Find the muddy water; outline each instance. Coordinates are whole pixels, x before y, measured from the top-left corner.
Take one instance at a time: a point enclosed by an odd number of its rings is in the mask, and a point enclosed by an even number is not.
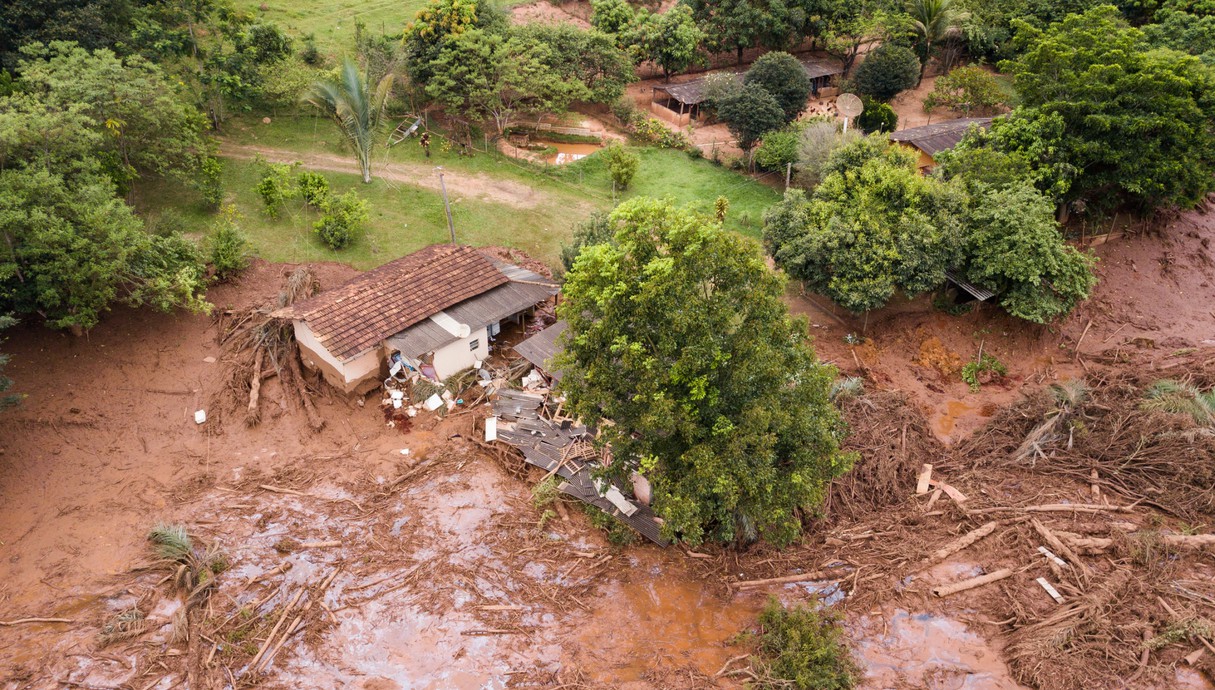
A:
[[[548,163],[558,165],[574,162],[598,151],[604,147],[600,144],[582,143],[565,143],[541,141],[535,143],[555,147],[558,152],[547,159]]]
[[[930,421],[934,432],[940,440],[948,442],[959,420],[974,416],[979,416],[981,407],[959,400],[948,400],[936,410]]]
[[[1013,681],[998,652],[959,621],[929,613],[910,613],[904,610],[897,610],[881,620],[863,616],[856,627],[860,629],[857,652],[866,670],[867,686],[873,688],[899,687],[906,683],[935,690],[1021,690],[1022,686]]]
[[[575,658],[582,668],[592,669],[590,676],[595,682],[624,684],[638,682],[655,669],[689,667],[711,676],[731,657],[744,652],[729,644],[729,639],[753,625],[764,598],[760,595],[740,596],[728,599],[714,594],[702,583],[674,570],[669,562],[647,548],[629,558],[633,576],[627,581],[606,583],[592,612],[574,621],[577,631],[570,639],[579,651]]]

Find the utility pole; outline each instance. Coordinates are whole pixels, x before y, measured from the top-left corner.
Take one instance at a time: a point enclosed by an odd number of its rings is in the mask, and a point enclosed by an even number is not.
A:
[[[790,185],[791,179],[791,168],[792,164],[790,161],[787,165],[787,169],[785,179],[785,191],[788,191]]]
[[[449,228],[451,244],[455,245],[457,243],[451,211],[443,177],[443,168],[437,165],[436,170],[438,174]]]

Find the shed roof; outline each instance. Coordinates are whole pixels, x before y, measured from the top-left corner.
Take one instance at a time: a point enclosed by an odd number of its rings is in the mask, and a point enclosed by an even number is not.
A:
[[[490,258],[470,247],[455,245],[432,245],[362,274],[343,284],[293,306],[289,312],[292,318],[306,322],[321,345],[341,361],[346,361],[370,349],[385,339],[447,308],[507,283],[510,279]]]
[[[473,332],[526,309],[558,293],[557,285],[537,274],[513,265],[495,262],[512,280],[482,294],[445,309],[440,313],[445,314],[457,323],[468,325]],[[407,357],[415,358],[461,339],[445,328],[432,317],[438,314],[428,317],[399,333],[387,338],[387,343]]]
[[[844,71],[842,62],[836,60],[826,59],[807,59],[800,61],[808,76],[812,79],[842,74]]]
[[[959,272],[952,270],[946,270],[946,274],[947,280],[953,283],[979,301],[985,301],[995,296],[993,291],[975,285],[965,280]]]
[[[904,129],[894,132],[889,135],[890,140],[914,146],[930,156],[945,150],[951,149],[958,144],[973,124],[985,129],[990,125],[992,118],[963,118],[940,123]]]
[[[685,105],[697,105],[705,100],[703,93],[704,77],[690,81],[676,84],[669,84],[653,87],[653,91],[666,93],[674,100]]]
[[[562,350],[557,341],[568,325],[566,321],[558,321],[538,333],[514,346],[516,353],[534,365],[544,370],[556,380],[560,380],[562,375],[560,371],[552,368],[550,363],[554,356]]]

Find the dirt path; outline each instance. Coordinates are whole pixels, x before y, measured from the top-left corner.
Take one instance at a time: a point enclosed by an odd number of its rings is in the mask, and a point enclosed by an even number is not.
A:
[[[444,178],[448,193],[455,197],[470,197],[524,209],[567,203],[552,198],[544,192],[523,183],[492,177],[483,173],[472,174],[445,169]],[[300,162],[308,168],[354,174],[360,174],[359,166],[349,157],[320,153],[306,153],[260,146],[240,145],[225,141],[220,144],[219,155],[240,160],[251,160],[257,157],[276,163]],[[395,162],[374,166],[373,177],[438,191],[440,183],[433,166]]]

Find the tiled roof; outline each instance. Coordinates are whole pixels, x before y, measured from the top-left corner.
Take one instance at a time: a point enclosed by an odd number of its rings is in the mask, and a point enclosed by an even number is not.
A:
[[[433,245],[359,275],[348,282],[295,305],[291,312],[292,318],[305,321],[320,343],[339,360],[346,361],[372,348],[385,339],[448,307],[507,283],[509,278],[485,256],[471,247],[450,245]]]

